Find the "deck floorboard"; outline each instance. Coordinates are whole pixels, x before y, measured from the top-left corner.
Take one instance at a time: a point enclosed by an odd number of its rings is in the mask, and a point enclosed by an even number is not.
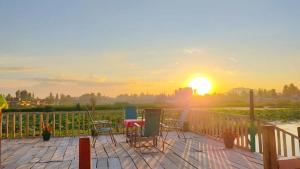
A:
[[[224,148],[223,143],[213,139],[192,133],[184,133],[188,139],[185,140],[177,138],[176,133],[171,132],[168,136],[164,151],[162,148],[162,143],[160,140],[157,148],[147,148],[135,149],[126,143],[123,135],[116,135],[115,137],[118,143],[116,147],[112,144],[107,136],[99,136],[95,146],[92,150],[92,168],[123,169],[172,169],[176,168],[189,169],[193,169],[197,168],[202,169],[262,169],[263,165],[262,156],[257,153],[253,153],[243,150],[235,148],[230,150]],[[4,169],[16,168],[20,169],[31,168],[39,168],[43,169],[54,168],[74,169],[78,168],[78,163],[79,159],[78,146],[79,137],[55,137],[46,142],[39,138],[25,139],[7,139],[3,140],[2,159],[2,165]]]

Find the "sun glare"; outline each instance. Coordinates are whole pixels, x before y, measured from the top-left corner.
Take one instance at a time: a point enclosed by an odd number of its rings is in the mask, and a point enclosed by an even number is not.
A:
[[[199,95],[204,95],[209,93],[212,87],[212,84],[211,83],[207,78],[203,77],[197,77],[193,79],[189,82],[189,87],[191,87],[194,91],[196,93]]]

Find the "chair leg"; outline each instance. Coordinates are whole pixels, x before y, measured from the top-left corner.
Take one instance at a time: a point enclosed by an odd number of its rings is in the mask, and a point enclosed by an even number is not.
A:
[[[181,130],[185,143],[186,142],[186,138],[183,130]]]
[[[96,137],[93,137],[92,143],[92,147],[94,147],[95,149]]]
[[[169,129],[168,131],[167,129],[166,134],[163,140],[163,152],[164,150],[164,145],[169,132]]]
[[[176,129],[177,137],[180,138],[179,129]]]
[[[112,131],[109,131],[109,134],[112,142],[116,147],[116,142],[114,137]]]

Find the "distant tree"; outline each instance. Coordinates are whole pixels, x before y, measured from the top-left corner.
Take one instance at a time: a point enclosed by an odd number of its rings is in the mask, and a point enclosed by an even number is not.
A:
[[[285,96],[290,97],[300,96],[300,91],[297,86],[296,86],[292,83],[289,85],[285,85],[283,88],[282,94]]]
[[[56,93],[55,100],[54,101],[56,105],[59,103],[59,97],[58,93]]]
[[[12,100],[14,98],[10,95],[12,94],[7,94],[7,96],[5,97],[7,101]]]
[[[76,106],[76,110],[79,110],[77,111],[81,110],[81,108],[80,103],[77,103]]]
[[[16,98],[19,99],[20,99],[20,90],[17,90],[15,94],[16,94]]]
[[[46,99],[46,100],[48,103],[49,104],[54,104],[55,99],[51,91],[49,95]]]

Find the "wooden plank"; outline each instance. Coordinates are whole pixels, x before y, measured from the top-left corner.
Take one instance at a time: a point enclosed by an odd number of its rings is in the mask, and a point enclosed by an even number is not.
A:
[[[82,113],[78,112],[77,115],[77,123],[78,121],[77,128],[77,134],[79,137],[81,132],[79,131],[81,131],[80,122],[80,114]]]
[[[58,146],[56,150],[51,159],[51,161],[62,161],[64,159],[64,155],[67,148],[67,146]]]
[[[16,115],[14,111],[13,115],[12,124],[12,130],[13,138],[17,137],[16,136],[16,133],[15,128],[16,130],[15,126],[16,128]]]
[[[56,135],[56,120],[55,116],[56,118],[56,114],[57,113],[53,112],[53,121],[52,122],[53,134],[54,138]]]
[[[60,111],[59,116],[59,136],[63,135],[62,134],[62,130],[61,132],[62,126],[62,114]]]
[[[68,161],[75,160],[76,149],[74,145],[69,146],[71,145],[67,146],[66,150],[64,154],[63,159],[64,161]]]
[[[121,157],[119,158],[121,163],[121,167],[124,169],[136,169],[136,167],[134,163],[130,157]]]
[[[58,169],[68,169],[70,166],[72,161],[63,161],[60,165]]]
[[[34,112],[33,117],[33,137],[37,136],[36,135],[35,133],[36,123],[36,114]]]
[[[277,140],[277,151],[280,156],[281,154],[281,141],[280,134],[280,130],[276,130]]]
[[[2,126],[3,125],[3,115],[2,112],[0,112],[0,137],[2,139],[2,128],[4,128]],[[2,146],[0,145],[0,147]],[[2,158],[0,157],[0,159]],[[0,143],[0,144],[2,144]],[[1,111],[1,110],[0,110]]]
[[[108,169],[108,158],[101,158],[97,159],[97,168],[104,169]]]
[[[20,112],[19,115],[19,135],[21,139],[23,135],[22,134],[22,112]]]
[[[51,113],[47,112],[46,115],[46,124],[48,127],[49,123],[49,114]]]
[[[66,136],[68,136],[68,130],[69,126],[68,119],[68,112],[66,112],[66,117],[65,122],[66,128],[65,126],[66,130]]]
[[[126,143],[120,143],[120,144],[129,155],[137,168],[150,169],[150,167],[142,157],[131,147]]]
[[[58,147],[51,147],[53,146],[49,147],[45,155],[41,158],[40,162],[46,162],[50,161],[55,152],[57,148]]]
[[[55,169],[59,168],[59,166],[63,163],[61,162],[57,162],[55,161],[51,162],[53,161],[49,162],[48,162],[45,168],[46,169],[52,169],[57,168]]]
[[[40,113],[40,118],[39,129],[39,133],[40,131],[39,135],[42,136],[42,129],[44,122],[43,117],[43,113]]]
[[[30,169],[44,169],[46,167],[47,163],[37,163]]]
[[[287,149],[286,138],[286,134],[287,133],[283,132],[283,144],[284,156],[287,157]]]
[[[85,134],[86,133],[85,128],[85,113],[83,113],[83,118],[82,116],[83,124],[83,133]]]
[[[109,169],[122,169],[121,164],[119,158],[108,158],[108,163]]]
[[[276,169],[278,168],[277,157],[276,147],[275,134],[275,126],[273,125],[264,125],[263,128],[263,156],[264,168],[267,169],[272,168]]]
[[[9,138],[9,114],[7,111],[6,116],[6,138]]]
[[[74,118],[75,115],[74,114],[76,113],[72,112],[72,136],[74,136],[75,132],[74,134],[74,129],[75,117]]]
[[[291,138],[291,144],[292,152],[292,156],[295,156],[295,139],[292,135]]]
[[[25,123],[26,127],[26,133],[25,131],[27,138],[29,135],[29,112],[26,112],[26,116],[25,121],[26,119]]]

